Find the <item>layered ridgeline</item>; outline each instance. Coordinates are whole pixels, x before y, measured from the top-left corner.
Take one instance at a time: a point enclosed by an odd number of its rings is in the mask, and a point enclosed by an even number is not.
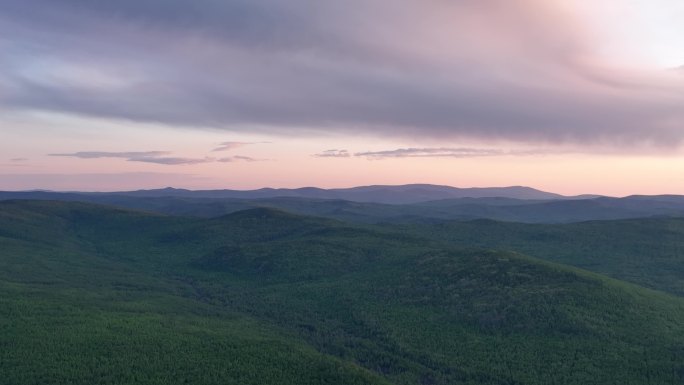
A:
[[[129,191],[110,193],[75,193],[79,195],[96,196],[118,195],[132,197],[165,197],[199,199],[264,199],[284,197],[307,199],[342,200],[358,202],[369,202],[391,204],[405,204],[447,199],[468,198],[504,197],[516,199],[564,199],[571,198],[523,186],[472,188],[460,188],[448,186],[425,184],[409,184],[407,185],[377,185],[346,188],[328,189],[309,187],[291,189],[283,188],[265,188],[254,190],[191,190],[171,188]],[[37,196],[50,192],[42,191],[22,192]]]
[[[508,250],[559,263],[570,265],[684,297],[684,218],[643,218],[607,221],[594,221],[564,224],[528,224],[487,220],[453,221],[434,224],[406,225],[396,226],[396,230],[402,229],[412,236],[420,235],[443,243],[448,246],[473,247]]]
[[[419,229],[376,227],[294,215],[270,209],[254,209],[212,219],[170,217],[79,203],[22,201],[0,202],[0,383],[7,384],[453,384],[678,384],[684,382],[684,299],[591,273],[509,252],[456,248],[452,239],[431,239]]]
[[[565,223],[592,220],[607,220],[661,216],[684,216],[684,196],[634,196],[618,198],[590,196],[568,197],[524,187],[461,189],[453,187],[425,185],[407,185],[403,186],[374,186],[328,190],[313,188],[291,189],[264,189],[249,191],[221,190],[197,191],[170,189],[107,193],[63,193],[42,191],[24,192],[0,192],[0,200],[17,199],[34,199],[89,202],[174,215],[205,217],[215,217],[246,209],[263,207],[280,209],[304,215],[320,216],[359,223],[432,223],[453,220],[466,220],[484,218],[505,221],[533,223]]]

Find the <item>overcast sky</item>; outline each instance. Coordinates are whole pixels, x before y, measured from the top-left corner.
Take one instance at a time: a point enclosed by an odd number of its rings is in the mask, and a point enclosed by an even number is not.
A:
[[[357,0],[337,1],[305,0],[0,0],[0,189],[112,190],[171,186],[193,188],[234,188],[322,186],[339,187],[366,184],[434,183],[461,186],[527,185],[563,193],[684,193],[684,153],[684,10],[681,0]]]

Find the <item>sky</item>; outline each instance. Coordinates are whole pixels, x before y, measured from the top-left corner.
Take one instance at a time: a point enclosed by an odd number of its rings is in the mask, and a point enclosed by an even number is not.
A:
[[[106,191],[172,187],[199,189],[319,186],[326,188],[376,184],[428,183],[466,187],[523,185],[565,194],[593,193],[611,195],[684,193],[684,2],[678,0],[197,0],[0,0],[0,190],[32,189]]]

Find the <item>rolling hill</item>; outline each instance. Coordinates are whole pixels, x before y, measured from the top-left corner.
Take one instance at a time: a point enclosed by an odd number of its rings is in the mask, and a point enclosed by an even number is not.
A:
[[[568,223],[595,220],[610,220],[652,217],[684,217],[684,196],[633,196],[622,198],[611,198],[605,197],[577,199],[520,199],[501,197],[475,198],[471,197],[439,200],[407,204],[392,204],[369,202],[358,202],[349,200],[290,197],[255,198],[251,199],[196,197],[193,191],[189,197],[177,196],[148,196],[144,194],[110,193],[62,193],[39,191],[35,192],[0,192],[0,200],[22,199],[72,201],[88,202],[173,215],[204,217],[216,217],[243,210],[263,207],[279,209],[303,215],[318,216],[360,223],[431,223],[455,220],[489,219],[502,221],[532,223]]]
[[[406,232],[414,237],[416,233],[451,245],[509,250],[560,263],[575,266],[648,287],[684,296],[684,218],[639,218],[613,221],[594,221],[564,224],[530,224],[484,220],[449,222],[405,227]]]
[[[677,384],[684,381],[684,299],[574,268],[511,252],[457,247],[413,229],[351,224],[323,218],[305,217],[268,208],[249,209],[214,218],[174,217],[75,202],[0,201],[0,371],[6,384],[128,384],[421,384]]]

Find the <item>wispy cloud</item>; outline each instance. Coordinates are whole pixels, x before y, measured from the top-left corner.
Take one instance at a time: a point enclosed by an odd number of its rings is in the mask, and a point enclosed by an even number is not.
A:
[[[133,157],[127,159],[127,161],[134,162],[138,162],[151,163],[165,165],[190,165],[208,163],[214,162],[216,159],[208,157],[206,158],[193,158],[171,157]]]
[[[169,151],[154,151],[132,152],[113,152],[91,151],[86,151],[82,152],[49,154],[49,156],[64,157],[73,157],[83,159],[118,158],[124,159],[130,162],[136,162],[151,163],[163,165],[190,165],[214,162],[214,158],[195,158],[171,157],[165,156],[171,154]]]
[[[326,150],[320,153],[318,153],[313,155],[314,157],[325,158],[349,158],[351,155],[348,151],[343,149],[343,150],[332,149],[330,150]]]
[[[81,152],[48,154],[49,156],[62,157],[71,157],[83,159],[118,158],[131,162],[136,162],[149,163],[163,165],[193,165],[217,162],[224,163],[240,161],[247,162],[255,162],[268,160],[239,155],[228,157],[217,158],[211,157],[195,158],[167,156],[172,152],[164,151],[119,152],[87,151]]]
[[[266,144],[271,142],[247,142],[231,141],[227,141],[229,142],[224,142],[220,144],[217,148],[213,149],[212,152],[216,152],[227,151],[251,145],[260,144]]]
[[[258,159],[246,156],[235,156],[234,159],[241,160],[249,162],[259,161],[262,159]]]
[[[4,167],[19,168],[27,167],[31,167],[32,166],[28,163],[29,159],[27,158],[11,158],[10,160],[9,158],[9,163],[4,164],[0,164],[0,166]]]
[[[266,161],[268,159],[259,159],[251,157],[236,155],[238,156],[226,157],[217,159],[218,162],[227,163],[239,161],[250,162]]]
[[[114,152],[92,151],[80,151],[82,152],[64,153],[58,153],[48,154],[49,156],[62,157],[72,157],[84,159],[113,158],[123,158],[127,159],[140,158],[145,158],[158,157],[170,154],[168,151],[154,151],[132,152]]]
[[[353,154],[358,157],[365,157],[369,159],[404,158],[467,158],[482,157],[505,156],[531,156],[538,155],[559,154],[559,151],[551,151],[543,149],[517,150],[509,150],[486,148],[443,148],[403,148],[391,150],[360,152]]]
[[[365,157],[374,159],[393,158],[424,158],[431,157],[468,158],[475,157],[498,156],[506,154],[503,150],[495,149],[466,148],[403,148],[392,150],[361,152],[353,154],[358,157]]]

